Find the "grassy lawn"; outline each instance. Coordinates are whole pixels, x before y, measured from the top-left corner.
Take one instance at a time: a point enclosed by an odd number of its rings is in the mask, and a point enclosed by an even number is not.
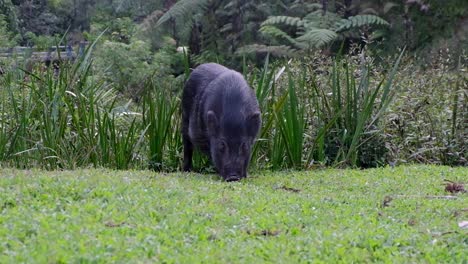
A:
[[[402,166],[404,167],[364,170],[326,170],[302,172],[255,172],[245,181],[233,183],[222,182],[217,176],[179,173],[167,174],[144,171],[79,170],[63,172],[0,170],[0,263],[110,263],[150,263],[154,262],[177,263],[262,263],[335,262],[468,263],[468,230],[459,227],[458,223],[468,219],[468,193],[450,194],[444,190],[443,179],[467,183],[468,179],[468,168],[454,168],[438,166]]]

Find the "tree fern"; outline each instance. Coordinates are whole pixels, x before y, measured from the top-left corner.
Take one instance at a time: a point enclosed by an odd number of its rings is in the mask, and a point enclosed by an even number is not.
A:
[[[297,38],[297,41],[304,44],[309,47],[313,47],[318,48],[323,46],[331,42],[337,38],[338,34],[337,33],[333,31],[328,29],[323,29],[315,28],[305,32],[303,35]]]
[[[373,15],[356,15],[358,16],[354,16],[347,18],[349,19],[343,19],[339,22],[336,25],[336,32],[339,32],[351,29],[352,28],[357,28],[365,26],[375,25],[379,25],[388,26],[389,24],[388,22],[381,18],[377,16]]]
[[[323,11],[318,4],[314,4],[311,11],[302,17],[288,16],[272,16],[263,22],[260,31],[263,35],[268,37],[277,43],[283,44],[295,49],[304,50],[315,48],[319,48],[331,43],[339,39],[348,38],[353,38],[358,35],[359,29],[365,26],[378,25],[388,26],[389,24],[383,19],[375,15],[359,15],[346,18],[342,18],[339,14],[332,12],[323,13]],[[266,50],[266,48],[261,46],[253,46],[258,50]],[[275,52],[278,45],[274,45]],[[291,27],[295,30],[291,32]]]
[[[296,17],[284,16],[272,16],[270,17],[262,23],[262,26],[271,25],[275,25],[277,24],[291,26],[300,27],[304,26],[304,21],[300,18]]]
[[[332,12],[328,12],[324,14],[323,14],[322,10],[317,10],[308,14],[304,17],[304,21],[306,21],[306,27],[311,28],[322,28],[331,29],[336,23],[342,19],[338,14]]]
[[[193,16],[191,15],[200,11],[208,4],[209,0],[181,0],[172,6],[157,22],[156,26],[160,26],[172,18],[179,20],[182,19],[184,20]]]
[[[297,41],[282,30],[274,26],[268,25],[266,25],[261,27],[260,32],[264,35],[271,37],[273,37],[286,40],[292,45],[296,45],[297,43]]]

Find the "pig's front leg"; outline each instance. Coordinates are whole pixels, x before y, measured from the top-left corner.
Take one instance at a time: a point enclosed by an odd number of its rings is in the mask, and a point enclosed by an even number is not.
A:
[[[192,163],[193,149],[193,145],[188,135],[184,134],[183,136],[184,154],[183,167],[183,171],[185,171],[187,172],[192,170]]]

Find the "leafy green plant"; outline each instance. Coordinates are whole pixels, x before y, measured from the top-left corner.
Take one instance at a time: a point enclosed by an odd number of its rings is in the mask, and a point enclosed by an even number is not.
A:
[[[31,71],[23,70],[28,78],[25,82],[18,82],[12,77],[2,78],[5,89],[1,92],[8,96],[2,97],[1,106],[4,110],[0,123],[2,124],[0,137],[2,141],[7,141],[2,149],[2,158],[5,162],[15,166],[25,168],[37,166],[48,169],[70,169],[92,165],[96,167],[103,166],[125,169],[130,168],[134,161],[133,157],[137,155],[142,141],[140,132],[145,131],[139,127],[140,121],[125,123],[121,115],[116,114],[116,94],[112,89],[92,76],[91,50],[95,44],[91,44],[84,56],[74,63],[62,63],[58,72],[51,68],[34,67]],[[9,131],[9,136],[5,137],[2,131]],[[7,76],[16,76],[13,72]]]
[[[113,83],[119,91],[135,97],[135,100],[140,95],[143,89],[141,80],[148,78],[152,74],[151,63],[151,57],[152,57],[149,45],[142,41],[135,41],[129,44],[117,42],[105,41],[96,51],[96,62],[97,70],[103,73],[107,81]]]
[[[278,68],[270,67],[268,60],[258,78],[254,77],[253,82],[262,111],[263,119],[263,127],[253,152],[255,161],[262,157],[274,168],[308,168],[315,163],[323,163],[334,164],[338,166],[377,166],[385,159],[385,150],[380,148],[384,146],[383,140],[380,136],[381,128],[378,122],[396,93],[396,89],[392,88],[395,75],[403,52],[384,78],[380,81],[376,81],[369,73],[369,66],[365,64],[357,64],[349,59],[337,58],[333,60],[329,75],[315,76],[314,67],[310,65],[297,64]],[[288,73],[286,80],[280,77],[286,68]],[[293,69],[301,73],[293,75]],[[317,78],[326,79],[319,82]],[[283,87],[278,89],[274,87]]]
[[[283,168],[286,154],[283,139],[280,128],[276,127],[277,115],[281,110],[287,99],[287,94],[278,94],[279,92],[276,86],[278,80],[284,72],[285,67],[278,67],[270,64],[269,56],[267,56],[263,67],[257,75],[252,75],[250,81],[251,86],[254,87],[261,110],[262,114],[262,126],[257,141],[253,148],[251,165],[260,165],[260,163],[265,163],[275,169]]]

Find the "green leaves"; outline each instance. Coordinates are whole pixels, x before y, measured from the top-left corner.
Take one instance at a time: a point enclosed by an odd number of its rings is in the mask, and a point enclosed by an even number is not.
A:
[[[22,168],[39,167],[47,169],[73,169],[77,167],[110,167],[120,169],[128,169],[142,162],[142,158],[136,159],[139,154],[147,128],[142,126],[139,112],[130,111],[128,104],[123,106],[116,106],[118,99],[114,90],[93,76],[90,56],[94,42],[84,56],[80,58],[74,63],[62,63],[58,72],[52,68],[42,71],[35,69],[30,72],[25,71],[30,80],[26,82],[20,82],[13,78],[6,78],[1,80],[4,86],[0,108],[4,110],[0,123],[0,140],[2,144],[0,151],[0,160],[6,164]]]

